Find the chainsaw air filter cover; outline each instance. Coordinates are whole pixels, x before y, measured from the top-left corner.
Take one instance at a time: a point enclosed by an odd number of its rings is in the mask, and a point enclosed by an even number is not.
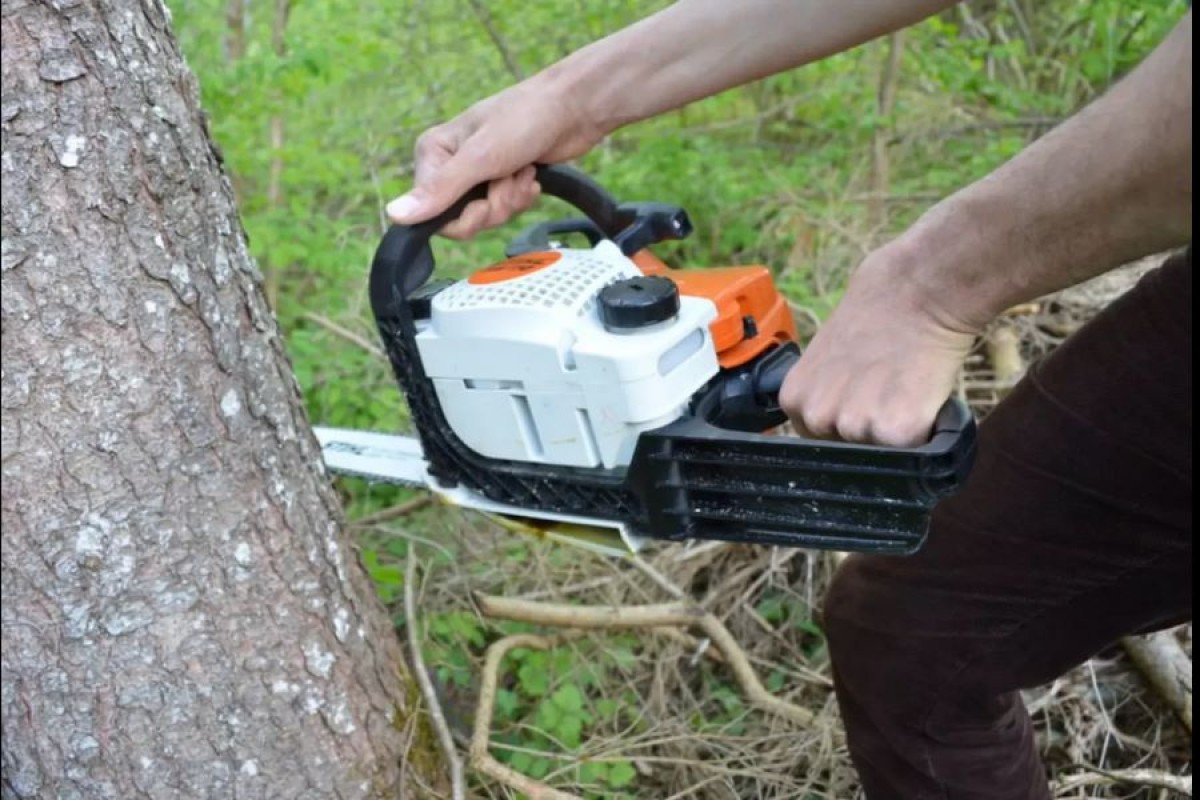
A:
[[[583,467],[616,467],[628,465],[640,433],[667,424],[683,414],[696,392],[717,374],[719,367],[709,328],[717,309],[709,299],[672,294],[665,304],[659,283],[675,286],[664,278],[648,278],[612,241],[603,240],[590,249],[558,249],[515,256],[434,294],[429,319],[418,323],[417,347],[447,421],[459,438],[477,453],[492,458]],[[622,288],[635,297],[615,311],[604,306],[604,296]],[[612,324],[614,318],[639,324]]]

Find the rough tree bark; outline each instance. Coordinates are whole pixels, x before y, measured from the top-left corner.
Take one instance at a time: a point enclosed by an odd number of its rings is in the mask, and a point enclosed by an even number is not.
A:
[[[437,770],[413,711],[415,693],[388,622],[338,525],[340,509],[326,477],[222,171],[204,126],[194,80],[183,63],[160,0],[3,0],[3,190],[2,793],[5,798],[345,798],[401,796],[414,764]]]

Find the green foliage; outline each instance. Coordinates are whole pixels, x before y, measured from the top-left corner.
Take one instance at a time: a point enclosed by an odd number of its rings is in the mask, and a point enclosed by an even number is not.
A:
[[[626,129],[582,160],[584,166],[623,197],[677,201],[690,210],[699,230],[693,240],[662,249],[677,264],[765,263],[794,300],[821,317],[833,307],[846,274],[878,233],[864,228],[871,139],[880,130],[888,132],[891,165],[886,233],[906,225],[932,201],[988,171],[1133,66],[1161,37],[1187,5],[1180,1],[1141,5],[1135,14],[1117,0],[1083,3],[1060,1],[1045,3],[972,3],[931,18],[907,32],[895,111],[885,120],[875,111],[883,49],[875,43],[717,96]],[[382,205],[407,187],[413,141],[421,131],[515,80],[494,35],[520,74],[530,74],[569,52],[652,11],[656,5],[619,0],[582,4],[489,2],[487,26],[466,0],[404,4],[317,1],[293,2],[284,27],[276,23],[273,4],[244,0],[175,0],[171,4],[182,46],[202,85],[203,102],[232,176],[254,255],[277,286],[276,307],[312,417],[320,423],[401,429],[409,425],[402,401],[382,361],[312,318],[333,319],[368,343],[377,340],[364,302],[368,259],[383,226]],[[439,267],[452,275],[496,259],[511,228],[465,244],[439,244]],[[245,26],[240,51],[226,11],[240,6]],[[272,129],[283,132],[273,147]]]
[[[837,303],[846,275],[871,245],[908,224],[932,202],[988,172],[1138,63],[1185,11],[1183,0],[1129,7],[1118,0],[1029,2],[972,2],[934,17],[906,32],[895,109],[885,117],[876,108],[885,50],[876,42],[793,72],[781,74],[624,129],[582,160],[582,165],[623,198],[674,201],[690,209],[698,231],[691,240],[661,248],[664,259],[683,266],[766,263],[789,298],[821,318]],[[514,81],[514,70],[525,75],[663,5],[619,0],[575,3],[489,1],[487,26],[467,0],[399,4],[322,0],[294,2],[284,28],[273,17],[276,4],[244,0],[170,0],[181,44],[201,83],[203,103],[233,182],[253,253],[275,288],[274,303],[313,422],[385,430],[407,429],[408,414],[385,363],[370,349],[377,341],[365,299],[369,257],[383,228],[382,205],[409,185],[412,145],[421,131]],[[514,768],[594,796],[636,795],[637,772],[628,758],[593,758],[587,744],[601,733],[638,729],[637,698],[620,680],[637,664],[637,638],[617,635],[592,645],[511,652],[496,707],[497,754]],[[487,642],[522,626],[485,627],[474,614],[454,611],[427,615],[428,661],[442,685],[468,690]],[[697,730],[741,731],[748,711],[725,671],[704,663],[698,668],[708,704],[691,722]],[[406,541],[373,533],[363,541],[363,560],[384,602],[397,603],[402,595]],[[449,276],[494,261],[516,225],[468,243],[438,242],[438,267]],[[802,632],[806,656],[820,658],[825,641],[806,610],[782,596],[764,595],[755,609],[770,625]],[[883,136],[890,162],[884,230],[871,230],[866,222],[872,142]],[[411,498],[407,490],[346,480],[338,484],[353,519]],[[529,555],[524,543],[516,541],[504,557],[518,570]],[[425,515],[405,520],[410,530],[436,541]],[[776,671],[763,677],[772,693],[787,689],[788,676]],[[242,46],[226,11],[243,8]],[[523,222],[562,212],[549,201]]]
[[[602,644],[581,644],[578,651],[562,647],[549,650],[515,648],[509,653],[502,672],[512,679],[497,689],[493,727],[494,752],[501,761],[536,779],[554,775],[556,780],[570,780],[589,796],[622,797],[621,791],[632,786],[637,773],[629,759],[609,755],[592,759],[586,746],[599,730],[636,730],[639,725],[635,697],[627,693],[611,696],[614,678],[626,673],[636,662],[637,637],[626,635],[607,638]],[[425,655],[437,681],[452,691],[470,690],[478,672],[478,660],[489,643],[500,636],[529,631],[529,626],[507,622],[485,629],[473,613],[452,611],[429,615],[426,619],[429,641]]]

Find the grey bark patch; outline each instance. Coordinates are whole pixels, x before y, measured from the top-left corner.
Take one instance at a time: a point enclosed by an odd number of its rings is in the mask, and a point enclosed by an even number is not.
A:
[[[83,77],[88,73],[83,64],[74,52],[65,48],[56,48],[44,52],[38,66],[38,75],[44,80],[56,83],[63,83]]]
[[[22,109],[22,105],[19,101],[10,99],[6,97],[0,100],[0,121],[7,123],[16,117]]]

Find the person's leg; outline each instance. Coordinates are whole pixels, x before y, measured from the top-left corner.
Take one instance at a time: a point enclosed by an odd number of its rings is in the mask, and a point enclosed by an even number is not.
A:
[[[1016,690],[1045,683],[1131,631],[1171,625],[1191,618],[1191,285],[1190,253],[1170,259],[1043,360],[981,426],[977,462],[963,491],[937,507],[925,549],[911,557],[851,556],[838,572],[826,598],[823,615],[849,747],[869,799],[1048,798],[1046,778],[1034,747],[1031,724]]]

